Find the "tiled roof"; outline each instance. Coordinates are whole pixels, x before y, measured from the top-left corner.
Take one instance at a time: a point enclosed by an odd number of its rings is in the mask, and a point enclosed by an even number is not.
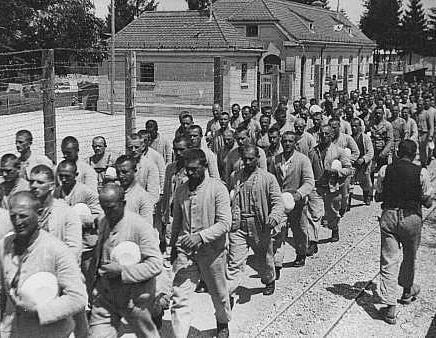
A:
[[[307,41],[333,43],[341,43],[371,46],[375,46],[374,42],[368,38],[353,24],[343,15],[339,13],[314,6],[305,5],[287,0],[219,0],[213,4],[215,13],[231,21],[249,21],[258,22],[260,18],[265,18],[273,16],[271,20],[277,20],[277,24],[281,26],[289,35],[299,41]]]
[[[261,41],[249,40],[239,33],[235,27],[226,20],[214,14],[211,19],[207,11],[178,11],[176,12],[145,12],[138,18],[132,22],[115,35],[115,45],[117,49],[137,48],[138,49],[152,49],[207,50],[211,49],[228,50],[241,50],[262,49]]]

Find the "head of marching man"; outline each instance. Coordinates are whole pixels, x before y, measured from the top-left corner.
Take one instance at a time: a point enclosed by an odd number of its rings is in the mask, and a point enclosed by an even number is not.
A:
[[[237,128],[234,134],[235,140],[236,141],[239,148],[241,148],[246,145],[250,144],[250,139],[248,130],[242,126]]]
[[[29,243],[32,238],[36,238],[39,231],[38,218],[41,207],[41,203],[34,196],[30,191],[21,191],[11,196],[10,201],[10,218],[13,225],[16,237],[25,247],[27,243]]]
[[[116,225],[124,216],[125,203],[125,194],[124,189],[120,186],[113,183],[109,183],[104,185],[99,194],[99,198],[100,204],[104,212],[106,218],[109,223],[112,227]]]
[[[185,171],[188,178],[188,184],[191,191],[193,190],[204,181],[205,177],[205,172],[207,168],[207,160],[205,154],[201,149],[192,148],[187,150],[183,153]]]
[[[145,149],[144,140],[141,136],[135,133],[129,136],[127,140],[127,155],[131,156],[132,157],[137,161],[139,161]]]
[[[258,166],[259,152],[258,148],[255,146],[250,144],[248,145],[244,145],[242,148],[241,153],[241,157],[243,165],[243,169],[246,174],[250,174],[254,172]]]
[[[194,125],[190,126],[187,132],[191,142],[190,146],[193,148],[201,149],[201,143],[203,135],[203,133],[202,128],[198,125]]]
[[[66,136],[62,141],[61,146],[61,150],[65,159],[70,160],[75,162],[78,160],[79,148],[79,143],[77,139],[75,137],[71,136]]]
[[[4,181],[9,183],[12,184],[12,183],[17,181],[19,177],[20,165],[19,161],[16,155],[12,154],[6,154],[1,157],[0,162],[0,166],[1,174],[3,177]]]
[[[179,136],[174,139],[173,144],[173,149],[175,160],[175,161],[180,163],[183,162],[183,154],[190,146],[190,140],[188,137],[184,136]]]
[[[45,165],[38,165],[33,167],[30,174],[30,178],[29,182],[30,186],[30,190],[34,197],[37,198],[43,205],[47,200],[48,198],[52,196],[52,192],[54,191],[55,187],[55,180],[54,173],[52,169]]]
[[[323,125],[320,130],[319,136],[320,138],[320,145],[324,147],[326,147],[330,145],[332,141],[333,137],[333,131],[330,125]]]
[[[58,178],[63,190],[66,191],[71,191],[75,185],[76,183],[76,178],[78,174],[77,170],[77,166],[74,161],[69,160],[65,160],[61,162],[60,162],[57,169],[57,174]]]
[[[16,146],[17,150],[20,154],[22,156],[28,152],[29,151],[33,141],[33,137],[30,131],[26,130],[21,130],[16,133]]]
[[[122,188],[126,190],[131,186],[135,179],[135,177],[137,166],[136,160],[132,157],[127,155],[121,155],[116,161],[115,165],[118,179]]]
[[[287,131],[282,135],[281,142],[284,154],[287,155],[291,155],[295,151],[297,142],[297,134],[291,131]]]

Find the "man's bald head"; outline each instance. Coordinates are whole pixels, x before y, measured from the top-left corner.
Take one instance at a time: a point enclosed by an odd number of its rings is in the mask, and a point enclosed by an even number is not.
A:
[[[124,189],[120,186],[116,184],[112,183],[107,183],[109,184],[104,185],[100,191],[99,195],[100,199],[111,200],[109,201],[119,202],[123,202],[125,199],[125,193]]]
[[[14,194],[10,197],[9,202],[11,209],[18,206],[23,207],[31,208],[33,211],[38,212],[41,207],[41,204],[39,200],[29,191],[21,191]]]

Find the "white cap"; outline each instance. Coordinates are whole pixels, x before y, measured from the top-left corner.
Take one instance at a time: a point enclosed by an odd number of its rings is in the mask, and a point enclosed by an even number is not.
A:
[[[337,171],[342,169],[342,165],[340,161],[337,159],[336,159],[332,161],[331,168],[333,170],[337,170]]]
[[[93,221],[93,219],[91,211],[89,207],[84,203],[77,203],[72,207],[79,217],[82,223],[92,223]]]
[[[25,280],[22,285],[18,290],[18,294],[24,303],[40,305],[49,301],[55,298],[59,295],[59,287],[58,282],[56,276],[49,272],[39,272],[32,275]]]
[[[349,148],[345,148],[344,151],[347,157],[350,158],[351,156],[351,150]]]
[[[289,213],[294,209],[295,205],[295,201],[292,194],[289,192],[283,192],[281,195],[282,203],[283,201],[284,209],[285,213]]]
[[[135,243],[131,241],[123,241],[116,246],[112,251],[110,255],[111,260],[121,265],[126,266],[137,264],[141,261],[141,254],[139,246]]]

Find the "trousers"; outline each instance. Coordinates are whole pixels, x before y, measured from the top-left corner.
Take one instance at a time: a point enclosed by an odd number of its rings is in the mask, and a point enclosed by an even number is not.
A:
[[[422,220],[421,216],[406,210],[400,209],[387,209],[382,212],[380,221],[381,235],[381,244],[380,267],[381,281],[380,285],[381,299],[388,305],[396,305],[397,299],[397,280],[396,276],[398,275],[398,283],[402,288],[407,288],[413,285],[415,273],[416,257],[421,238]],[[403,253],[403,259],[400,265],[400,260],[401,246]]]
[[[419,132],[418,139],[419,158],[420,158],[421,165],[425,167],[427,166],[428,155],[428,132]]]
[[[217,323],[224,324],[229,322],[231,318],[230,301],[227,287],[226,274],[226,261],[225,250],[215,250],[210,245],[206,248],[201,248],[195,256],[189,256],[182,252],[178,253],[173,265],[173,269],[175,274],[173,282],[173,290],[171,312],[173,330],[176,338],[187,338],[192,318],[192,313],[190,301],[201,276],[205,283],[211,296],[215,311],[215,315]]]
[[[320,225],[321,220],[325,213],[324,210],[324,204],[323,197],[318,193],[316,189],[313,189],[311,193],[309,194],[308,199],[308,214],[307,212],[308,220],[308,240],[314,242],[318,242],[319,236],[319,231],[321,224]]]
[[[245,269],[250,247],[251,247],[254,253],[257,267],[263,284],[269,284],[275,280],[275,269],[274,258],[273,241],[269,232],[259,233],[259,241],[255,241],[252,237],[248,235],[248,230],[242,225],[245,223],[241,223],[241,227],[238,229],[229,233],[228,265],[227,272],[227,278],[229,286],[229,293],[233,294],[241,283],[242,273]],[[282,233],[286,236],[285,232]]]
[[[366,195],[370,195],[372,192],[372,188],[373,190],[370,173],[370,168],[371,164],[369,163],[370,164],[360,166],[355,169],[355,172],[352,181],[352,185],[354,185],[357,181],[362,189],[364,196]]]

